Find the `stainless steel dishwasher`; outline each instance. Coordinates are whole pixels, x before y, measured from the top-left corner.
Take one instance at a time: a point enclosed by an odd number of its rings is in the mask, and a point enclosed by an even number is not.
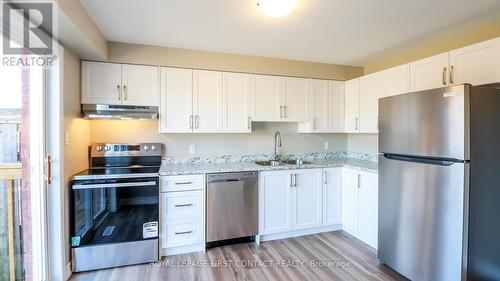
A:
[[[207,175],[207,227],[206,238],[207,246],[215,246],[219,244],[225,244],[233,242],[244,242],[244,240],[253,241],[254,236],[258,234],[258,172],[242,172],[240,173],[227,173],[211,174]]]

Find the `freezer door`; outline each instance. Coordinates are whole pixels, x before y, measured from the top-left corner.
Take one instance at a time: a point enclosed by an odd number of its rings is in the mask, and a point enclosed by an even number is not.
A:
[[[411,280],[425,280],[440,281],[461,280],[464,232],[464,219],[465,191],[468,187],[464,183],[467,173],[469,164],[448,162],[440,163],[421,163],[389,159],[381,155],[379,159],[379,233],[378,256],[381,262],[394,269]]]
[[[409,155],[415,155],[469,160],[469,143],[467,138],[469,130],[469,94],[471,89],[471,85],[459,85],[448,87],[388,97],[379,99],[379,152]]]

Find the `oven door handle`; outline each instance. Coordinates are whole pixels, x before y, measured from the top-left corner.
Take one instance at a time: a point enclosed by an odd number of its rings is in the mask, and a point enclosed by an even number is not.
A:
[[[121,187],[126,187],[143,186],[147,186],[156,185],[156,181],[147,181],[145,182],[141,182],[121,183],[99,184],[77,184],[72,186],[72,189],[89,189],[100,188]]]

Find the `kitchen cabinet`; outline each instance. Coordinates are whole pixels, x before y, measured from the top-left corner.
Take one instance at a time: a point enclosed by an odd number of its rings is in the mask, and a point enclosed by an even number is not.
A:
[[[380,98],[384,97],[393,96],[410,92],[410,64],[404,64],[399,66],[398,66],[387,69],[380,72],[381,85],[381,89]]]
[[[257,121],[306,121],[307,94],[308,90],[308,79],[263,75],[251,75],[251,92],[253,108],[253,115],[252,120]]]
[[[342,168],[330,168],[326,169],[323,169],[323,198],[322,202],[323,206],[323,213],[322,218],[324,226],[341,224],[342,220],[341,213],[342,215]]]
[[[81,67],[82,75],[82,89],[81,104],[88,104],[128,105],[149,106],[158,106],[158,94],[159,90],[158,75],[158,67],[152,66],[122,64],[86,61],[82,61]]]
[[[194,70],[193,75],[193,132],[217,132],[222,131],[222,105],[223,107],[222,98],[222,72],[212,71]]]
[[[356,79],[349,80],[345,82],[345,106],[344,113],[345,119],[344,117],[345,123],[344,128],[346,133],[355,133],[359,132],[360,100],[360,78],[354,78]]]
[[[223,106],[222,110],[223,114],[222,129],[225,132],[241,132],[246,133],[251,132],[250,101],[250,75],[241,73],[223,73]]]
[[[342,132],[344,127],[344,81],[331,81],[327,80],[311,79],[309,85],[309,93],[307,103],[308,121],[299,123],[299,133],[325,133]]]
[[[442,87],[448,85],[449,57],[448,52],[440,54],[430,57],[416,61],[410,63],[410,92],[418,91]]]
[[[160,133],[185,133],[193,131],[193,115],[192,111],[193,91],[193,71],[189,69],[173,68],[161,67],[160,73],[161,79],[160,110]]]
[[[322,170],[318,169],[305,169],[303,170],[273,171],[261,172],[259,176],[259,234],[270,234],[302,229],[317,227],[322,225]]]
[[[496,38],[491,40],[486,41],[454,50],[449,53],[450,63],[450,83],[455,84],[468,83],[474,85],[480,85],[500,82],[500,38]]]
[[[350,234],[376,249],[377,248],[378,230],[378,176],[375,174],[356,170],[348,168],[342,168],[342,219],[343,229]]]
[[[381,93],[381,78],[380,73],[373,73],[359,78],[359,132],[364,133],[378,133],[378,99]]]

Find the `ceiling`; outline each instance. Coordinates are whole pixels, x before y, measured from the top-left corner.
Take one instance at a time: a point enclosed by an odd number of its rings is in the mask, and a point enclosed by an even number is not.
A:
[[[107,40],[120,42],[222,52],[319,62],[354,65],[361,65],[390,50],[396,50],[434,36],[440,36],[448,32],[460,32],[490,20],[500,12],[500,0],[300,0],[297,8],[286,17],[274,18],[264,15],[256,5],[256,0],[93,0],[81,0],[82,4],[102,31]]]

